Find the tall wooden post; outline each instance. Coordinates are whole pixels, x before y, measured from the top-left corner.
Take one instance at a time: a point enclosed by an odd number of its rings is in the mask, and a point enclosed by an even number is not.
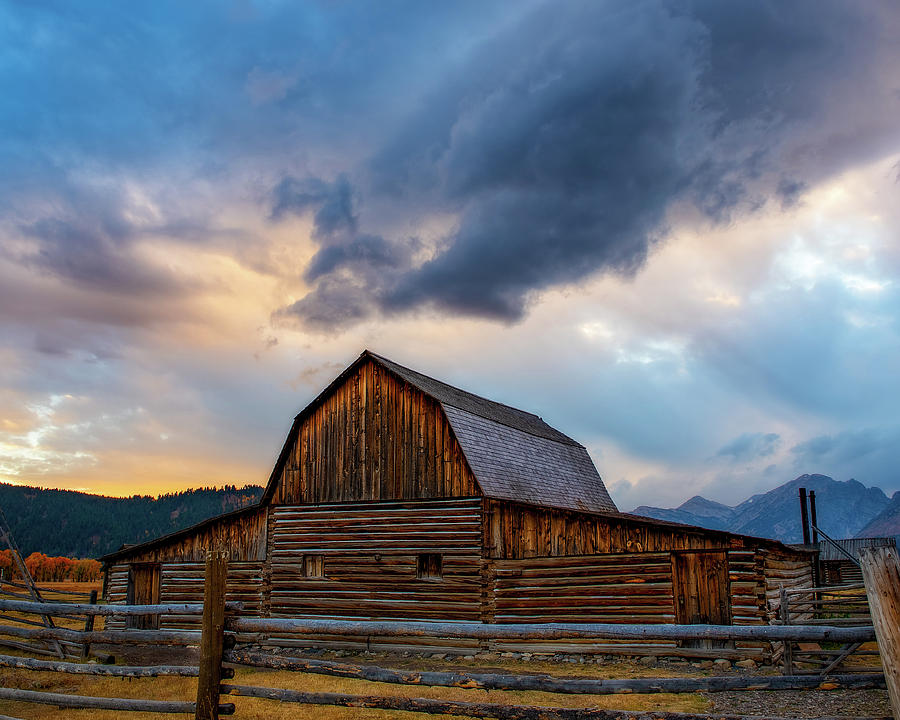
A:
[[[803,544],[808,546],[810,543],[810,532],[807,501],[807,493],[806,488],[801,487],[799,490],[801,517]]]
[[[894,719],[900,720],[900,556],[896,547],[864,547],[859,550],[860,563],[869,603],[870,610],[877,639]]]
[[[793,648],[792,641],[788,639],[783,641],[783,675],[793,675],[794,670],[793,665]],[[788,595],[783,587],[780,590],[780,603],[779,612],[782,625],[791,625]]]
[[[207,552],[205,571],[204,604],[202,619],[201,652],[199,671],[195,720],[218,720],[219,700],[224,637],[226,580],[227,574],[228,552],[223,550]]]
[[[810,490],[808,495],[809,503],[809,512],[812,534],[812,542],[815,546],[819,543],[818,530],[817,512],[816,503],[816,496],[814,490]]]

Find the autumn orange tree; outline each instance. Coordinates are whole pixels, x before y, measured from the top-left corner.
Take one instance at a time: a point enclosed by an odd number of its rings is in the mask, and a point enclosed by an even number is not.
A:
[[[67,580],[73,580],[83,582],[99,580],[100,574],[100,562],[90,559],[77,559],[59,556],[51,557],[35,551],[25,558],[25,565],[35,582],[59,582]],[[0,552],[0,566],[5,569],[4,577],[18,576],[10,551]]]

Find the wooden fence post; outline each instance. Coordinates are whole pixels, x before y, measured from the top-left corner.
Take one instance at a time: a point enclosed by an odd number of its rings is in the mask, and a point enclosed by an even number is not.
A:
[[[91,632],[94,630],[95,618],[97,616],[91,615],[87,615],[83,632]],[[96,605],[98,597],[98,592],[96,589],[90,591],[89,604]],[[90,643],[85,642],[82,651],[82,659],[86,659],[89,657]]]
[[[201,652],[198,681],[195,720],[218,720],[220,687],[224,638],[226,581],[228,560],[228,552],[223,550],[207,552],[205,571],[204,604],[202,619]]]
[[[788,639],[783,642],[783,675],[793,675],[793,650],[792,641]],[[779,612],[782,625],[787,625],[791,624],[790,620],[789,599],[786,591],[783,586],[780,590],[780,603]]]
[[[860,563],[869,603],[870,610],[877,639],[894,719],[900,720],[900,558],[896,547],[864,547],[859,550]]]

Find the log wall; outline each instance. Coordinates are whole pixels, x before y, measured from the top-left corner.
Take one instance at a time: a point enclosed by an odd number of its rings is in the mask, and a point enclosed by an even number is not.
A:
[[[411,502],[393,502],[308,506],[284,506],[273,508],[273,528],[271,540],[271,614],[280,616],[437,620],[479,620],[481,603],[481,502],[480,498]],[[439,553],[442,557],[442,580],[417,579],[417,557],[424,553]],[[304,577],[303,555],[324,555],[324,578]]]
[[[813,578],[812,555],[805,553],[792,553],[771,551],[764,553],[764,569],[766,580],[766,592],[768,604],[768,615],[770,619],[776,619],[780,605],[780,589],[810,588],[814,586]],[[791,611],[790,616],[791,623],[800,623],[813,617],[810,612],[795,612]]]
[[[370,361],[361,366],[329,394],[327,398],[293,429],[273,499],[276,504],[297,504],[345,501],[408,499],[475,496],[481,493],[439,404],[419,390],[396,378],[383,368]]]

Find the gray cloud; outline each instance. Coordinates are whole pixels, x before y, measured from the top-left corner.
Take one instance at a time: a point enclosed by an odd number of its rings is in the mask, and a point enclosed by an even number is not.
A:
[[[359,233],[358,205],[359,199],[346,177],[340,177],[332,184],[317,178],[298,179],[290,176],[283,179],[274,190],[271,218],[277,221],[289,213],[297,215],[313,214],[313,236],[321,245],[303,273],[304,280],[315,284],[314,290],[299,301],[273,314],[276,319],[302,317],[310,326],[326,329],[342,326],[365,318],[370,314],[372,299],[381,297],[395,276],[411,268],[413,254],[422,247],[415,237],[402,242],[386,240],[382,235]]]
[[[800,466],[844,465],[858,461],[868,456],[883,453],[889,446],[890,435],[882,429],[866,428],[859,430],[844,431],[835,435],[821,435],[793,446],[790,451],[795,457],[795,465]],[[893,451],[892,455],[899,455],[900,451]]]
[[[713,221],[726,221],[736,212],[754,211],[774,196],[786,207],[796,203],[810,183],[864,152],[851,141],[833,139],[854,134],[853,123],[834,111],[835,100],[877,95],[877,61],[886,46],[878,43],[877,15],[890,12],[889,5],[851,6],[839,2],[753,3],[738,5],[699,1],[676,6],[646,2],[549,4],[493,38],[439,83],[392,141],[377,152],[357,182],[378,200],[456,214],[459,223],[432,258],[411,268],[395,265],[370,298],[371,311],[401,311],[428,304],[447,312],[485,316],[507,321],[520,319],[533,292],[603,271],[628,275],[640,268],[653,244],[666,234],[666,213],[675,201],[689,199]],[[897,138],[897,128],[888,123],[866,129],[867,152]],[[785,155],[802,147],[803,161],[793,163],[790,177],[782,167]],[[878,101],[896,111],[896,99],[877,96]],[[354,297],[364,282],[347,285]],[[379,263],[387,244],[372,259]],[[305,319],[302,303],[295,313]]]
[[[715,456],[730,459],[731,462],[746,462],[773,455],[780,446],[781,438],[777,433],[743,433],[719,449]]]

